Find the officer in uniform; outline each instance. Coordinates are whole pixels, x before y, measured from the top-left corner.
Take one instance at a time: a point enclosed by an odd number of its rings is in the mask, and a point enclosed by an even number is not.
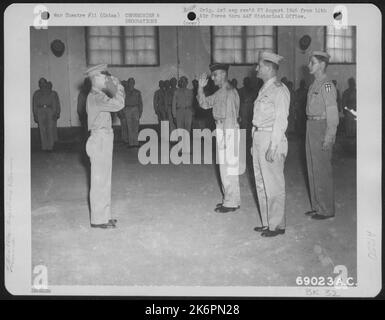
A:
[[[208,79],[205,73],[201,75],[199,79],[198,100],[200,107],[204,109],[213,109],[213,114],[216,124],[217,153],[219,156],[219,166],[223,196],[223,201],[216,206],[215,211],[223,213],[232,212],[240,208],[239,164],[239,160],[237,157],[231,164],[225,157],[230,153],[239,153],[239,140],[233,138],[240,137],[238,119],[239,114],[240,102],[239,96],[237,90],[231,86],[228,80],[228,73],[229,65],[217,63],[210,65],[211,77],[214,82],[220,88],[213,94],[206,97],[204,93],[204,87],[208,84]],[[238,170],[233,169],[238,166]]]
[[[86,146],[86,152],[90,158],[91,166],[91,181],[90,196],[91,218],[91,227],[104,229],[116,227],[116,220],[111,217],[111,179],[112,165],[113,143],[114,136],[112,128],[111,112],[117,112],[123,108],[125,95],[124,90],[118,79],[109,75],[106,63],[89,68],[86,72],[92,83],[92,88],[87,98],[86,107],[88,118],[88,127],[90,134]]]
[[[125,101],[125,107],[123,111],[127,122],[128,132],[128,143],[129,147],[138,147],[139,120],[142,116],[143,108],[141,93],[139,90],[135,89],[135,82],[134,78],[129,78],[127,82],[127,87],[125,91],[126,96]]]
[[[54,143],[58,141],[57,122],[57,121],[60,117],[60,113],[61,111],[60,106],[60,102],[58,94],[54,89],[53,91],[53,86],[51,81],[48,81],[48,90],[52,93],[53,97],[56,101],[54,104],[55,105],[54,116],[53,121],[54,119],[53,130],[53,135]]]
[[[32,101],[33,109],[33,114],[35,122],[37,122],[39,126],[42,150],[47,151],[52,151],[54,145],[55,139],[54,132],[55,134],[54,128],[58,115],[60,115],[60,106],[58,105],[59,101],[57,97],[50,89],[47,81],[44,77],[39,80],[39,90],[35,91]]]
[[[166,80],[166,90],[165,101],[168,118],[169,123],[169,127],[170,133],[176,128],[175,121],[175,120],[172,113],[172,106],[174,94],[177,89],[176,87],[177,83],[177,79],[174,77],[169,80],[170,81]]]
[[[262,226],[253,229],[265,237],[272,237],[285,233],[285,191],[284,164],[288,149],[288,144],[285,132],[287,128],[290,100],[290,93],[287,87],[283,83],[278,81],[276,76],[279,64],[283,57],[273,53],[267,52],[263,52],[260,57],[256,70],[259,78],[263,80],[264,84],[260,90],[258,96],[254,103],[252,137],[252,153],[256,187],[258,198]]]
[[[157,115],[159,123],[163,121],[169,120],[167,118],[167,113],[165,103],[165,91],[166,93],[165,85],[163,80],[159,80],[159,88],[154,94],[153,103],[155,114]]]
[[[191,129],[192,120],[193,114],[193,91],[187,88],[188,81],[187,77],[183,76],[179,80],[180,86],[175,92],[173,99],[172,108],[172,112],[173,116],[176,120],[177,128],[179,129],[183,129],[190,133]],[[189,152],[188,147],[184,145],[183,150],[185,152]],[[184,138],[185,143],[188,143],[185,141],[189,140],[189,135]]]
[[[308,67],[310,72],[315,78],[308,91],[306,112],[307,116],[306,147],[306,155],[310,192],[311,210],[305,213],[316,220],[325,219],[333,217],[335,213],[334,202],[334,192],[331,160],[332,156],[332,150],[335,140],[337,127],[339,122],[339,117],[337,104],[336,89],[333,83],[328,78],[325,72],[330,58],[328,53],[320,51],[314,51],[311,55]]]

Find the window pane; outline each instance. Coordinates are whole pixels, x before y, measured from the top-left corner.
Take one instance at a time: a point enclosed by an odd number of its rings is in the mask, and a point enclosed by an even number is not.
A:
[[[273,26],[249,26],[241,27],[228,26],[224,27],[212,27],[213,31],[213,62],[222,62],[238,64],[249,63],[251,64],[257,62],[260,50],[274,51],[275,43],[275,34]]]
[[[353,49],[353,39],[349,37],[347,37],[343,40],[345,41],[344,46],[345,49]]]
[[[112,35],[119,36],[120,34],[120,28],[118,27],[108,27],[102,26],[104,27],[89,27],[88,29],[89,35],[105,36]]]
[[[353,29],[353,27],[348,27],[345,29],[337,29],[333,27],[326,27],[326,49],[331,56],[330,61],[336,63],[355,63],[354,59],[355,39]]]
[[[257,50],[247,50],[246,53],[246,63],[257,63],[259,59],[259,51]]]
[[[96,51],[91,51],[89,56],[90,64],[99,64],[104,63],[111,64],[111,53],[110,51],[98,50]]]
[[[352,63],[353,61],[353,51],[351,50],[345,50],[344,54],[345,58],[345,62]]]
[[[239,63],[243,63],[242,50],[235,50],[233,51],[234,53],[234,58],[233,62],[236,63],[241,64]]]

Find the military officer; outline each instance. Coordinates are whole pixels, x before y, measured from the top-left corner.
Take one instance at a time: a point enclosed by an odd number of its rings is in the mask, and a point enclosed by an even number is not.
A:
[[[176,128],[175,121],[175,120],[172,113],[172,105],[174,94],[177,89],[176,84],[177,86],[177,79],[173,76],[170,80],[166,80],[166,91],[165,100],[167,113],[168,117],[170,133]]]
[[[33,114],[35,122],[37,122],[39,126],[42,150],[47,151],[52,151],[54,146],[55,138],[54,134],[55,134],[54,128],[55,122],[57,118],[60,113],[60,105],[58,105],[59,101],[57,97],[49,88],[48,81],[44,78],[39,79],[39,90],[35,91],[32,101],[33,109]]]
[[[53,135],[54,143],[58,141],[57,122],[57,121],[60,117],[60,113],[61,111],[60,106],[60,102],[58,94],[54,89],[53,91],[53,86],[51,81],[48,81],[48,90],[52,93],[53,97],[56,101],[54,104],[55,106],[54,115],[53,120],[54,118],[53,129]]]
[[[308,175],[310,192],[311,208],[306,214],[317,220],[330,218],[334,216],[335,212],[334,203],[334,191],[331,159],[332,157],[332,150],[335,140],[337,127],[339,122],[339,117],[337,104],[336,89],[333,83],[327,76],[325,72],[328,65],[330,56],[327,52],[319,51],[315,51],[311,54],[308,66],[310,72],[315,78],[308,91],[306,111],[307,117],[306,146],[306,154]]]
[[[154,94],[153,103],[155,114],[157,115],[159,123],[163,121],[169,120],[167,118],[167,112],[165,104],[165,94],[166,90],[165,88],[165,84],[163,80],[159,80],[159,88]]]
[[[193,114],[193,91],[187,88],[188,80],[186,76],[182,76],[179,81],[180,86],[174,93],[172,105],[172,112],[173,116],[176,120],[177,128],[179,129],[183,129],[190,133],[191,129],[192,120]],[[186,144],[183,148],[183,152],[189,152],[189,148]],[[188,143],[185,141],[189,140],[189,135],[184,138],[185,143]]]
[[[235,172],[234,167],[239,166],[239,158],[235,158],[232,164],[225,159],[227,154],[237,152],[237,146],[239,149],[239,140],[234,139],[234,137],[239,137],[239,125],[237,120],[239,115],[240,101],[238,93],[236,89],[232,87],[228,80],[228,73],[229,65],[217,63],[210,65],[211,77],[214,82],[220,88],[213,94],[206,97],[204,93],[204,88],[208,82],[207,74],[202,74],[199,79],[198,97],[197,97],[200,107],[204,109],[213,109],[213,116],[216,122],[217,144],[217,153],[219,156],[219,166],[223,196],[223,201],[216,206],[215,211],[223,213],[232,212],[240,208],[240,198],[239,171]]]
[[[112,164],[113,142],[114,137],[110,112],[117,112],[123,108],[125,95],[124,90],[118,79],[109,75],[106,63],[89,68],[86,72],[92,83],[92,88],[87,98],[86,107],[88,118],[88,127],[90,134],[86,146],[86,152],[90,158],[91,166],[91,179],[90,196],[91,218],[91,227],[104,229],[116,227],[116,219],[113,219],[111,213],[111,180]]]
[[[264,83],[254,103],[252,137],[252,149],[254,173],[262,226],[256,228],[253,230],[260,232],[263,237],[272,237],[280,234],[284,234],[286,225],[285,218],[285,191],[284,164],[288,149],[288,143],[285,134],[288,123],[288,119],[290,99],[290,94],[288,88],[282,82],[278,81],[276,76],[279,64],[283,57],[273,53],[267,52],[262,52],[256,69],[258,77],[262,79]]]
[[[126,96],[125,101],[125,106],[123,112],[127,122],[128,132],[128,145],[130,148],[134,147],[134,148],[139,146],[138,142],[139,124],[139,120],[142,116],[143,108],[141,92],[135,88],[135,82],[134,78],[129,78],[127,82],[127,87],[125,91]]]

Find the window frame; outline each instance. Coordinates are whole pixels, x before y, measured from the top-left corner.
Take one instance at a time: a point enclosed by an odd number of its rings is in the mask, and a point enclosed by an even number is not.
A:
[[[214,34],[213,30],[214,26],[210,26],[210,63],[216,63],[218,62],[214,62]],[[246,59],[246,39],[247,41],[246,28],[247,26],[241,26],[242,28],[242,49],[243,61],[247,60]],[[274,40],[273,38],[274,47],[273,52],[276,53],[278,52],[278,28],[277,26],[273,26],[273,34]],[[255,63],[225,63],[231,66],[252,66],[257,64],[257,62],[253,62]]]
[[[155,28],[155,37],[156,53],[157,63],[155,64],[108,64],[109,67],[159,67],[160,65],[160,57],[159,34],[159,26],[151,26]],[[86,26],[85,29],[85,36],[86,58],[86,63],[87,67],[95,66],[95,64],[90,64],[89,59],[90,50],[88,44],[89,33],[89,29],[88,28],[93,26]],[[122,56],[122,61],[125,62],[125,42],[124,29],[122,29],[126,26],[119,26],[120,30],[120,36],[121,48],[120,52]],[[113,27],[111,26],[102,26],[105,27]]]
[[[357,44],[356,33],[356,25],[350,25],[347,27],[353,27],[352,30],[352,34],[353,32],[352,38],[354,41],[352,52],[354,58],[354,62],[330,62],[327,64],[332,65],[355,65],[357,64],[356,55],[356,48]],[[324,50],[326,53],[328,49],[327,46],[327,27],[329,26],[324,26]]]

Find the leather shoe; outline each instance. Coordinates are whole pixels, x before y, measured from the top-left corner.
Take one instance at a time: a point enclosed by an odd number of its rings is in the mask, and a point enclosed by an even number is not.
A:
[[[221,207],[216,207],[214,211],[217,212],[224,213],[233,212],[240,208],[240,206],[236,207],[231,207],[219,206]]]
[[[111,219],[107,222],[110,224],[116,225],[117,221],[117,219]]]
[[[116,227],[115,223],[111,222],[111,219],[108,223],[102,224],[91,224],[91,227],[94,228],[108,229],[109,228],[116,228]]]
[[[278,235],[281,235],[285,233],[285,229],[281,229],[271,230],[268,229],[268,230],[262,232],[261,235],[263,237],[274,237]]]
[[[223,206],[223,203],[218,203],[216,206],[216,208]]]
[[[322,220],[329,219],[334,217],[334,215],[327,215],[315,214],[311,216],[312,219],[317,220]]]
[[[305,213],[306,216],[310,216],[310,217],[317,213],[317,211],[315,210],[311,210],[306,212]]]
[[[254,230],[254,231],[259,232],[263,232],[268,230],[268,227],[266,226],[257,226],[259,227],[255,227]]]

